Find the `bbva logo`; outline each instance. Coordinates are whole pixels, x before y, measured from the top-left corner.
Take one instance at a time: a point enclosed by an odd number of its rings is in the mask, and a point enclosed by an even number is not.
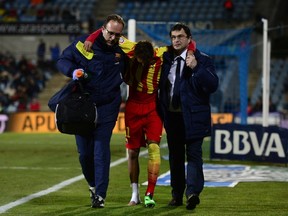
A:
[[[224,130],[215,130],[215,138],[214,142],[215,148],[215,153],[220,154],[225,154],[232,153],[236,155],[244,155],[248,154],[253,149],[255,156],[264,156],[269,157],[270,153],[275,152],[280,158],[285,158],[285,153],[283,145],[280,137],[278,133],[272,133],[264,132],[262,138],[258,141],[256,132],[252,131],[242,131],[236,130],[232,131]]]

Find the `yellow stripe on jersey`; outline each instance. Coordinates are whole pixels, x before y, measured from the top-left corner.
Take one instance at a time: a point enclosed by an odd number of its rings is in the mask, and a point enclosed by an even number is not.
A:
[[[167,51],[168,50],[167,46],[163,47],[154,48],[154,57],[155,63],[150,65],[147,72],[147,68],[145,68],[140,64],[138,64],[134,61],[138,61],[135,59],[131,60],[130,65],[130,71],[127,73],[130,73],[129,79],[127,82],[128,85],[135,85],[133,86],[137,88],[137,91],[144,92],[148,92],[146,93],[151,94],[157,90],[160,77],[162,62],[163,64],[163,53]],[[122,36],[119,41],[119,44],[121,48],[128,56],[128,57],[132,59],[134,55],[134,50],[136,43],[131,41],[126,38]],[[143,73],[148,73],[144,77]],[[137,65],[137,68],[134,66]]]
[[[92,53],[94,52],[87,52],[84,48],[84,44],[80,41],[78,41],[76,45],[77,50],[86,58],[89,60],[90,60],[92,59],[94,54]]]

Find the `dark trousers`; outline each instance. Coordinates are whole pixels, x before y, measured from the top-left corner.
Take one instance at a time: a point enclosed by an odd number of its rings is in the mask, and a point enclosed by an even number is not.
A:
[[[109,122],[105,123],[98,124],[93,134],[89,136],[82,136],[76,135],[76,142],[79,154],[79,159],[81,166],[83,174],[90,187],[96,187],[96,194],[100,195],[101,197],[105,198],[108,187],[109,182],[110,160],[110,141],[112,134],[113,129],[115,125],[115,122]]]
[[[191,140],[185,140],[185,128],[182,113],[178,112],[169,112],[167,123],[165,126],[169,151],[169,162],[170,166],[171,178],[172,195],[175,199],[182,200],[185,189],[187,189],[185,193],[187,197],[192,194],[198,194],[198,195],[202,192],[204,185],[203,162],[202,157],[202,146],[203,138],[199,138]],[[185,162],[187,159],[187,170],[185,174]]]

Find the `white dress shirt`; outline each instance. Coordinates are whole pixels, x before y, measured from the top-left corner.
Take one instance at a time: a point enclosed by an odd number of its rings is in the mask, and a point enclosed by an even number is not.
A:
[[[179,56],[175,56],[169,72],[168,78],[171,84],[170,95],[170,107],[171,109],[169,110],[173,110],[172,106],[171,105],[171,101],[173,96],[174,84],[176,77],[177,58],[179,57]],[[181,61],[180,78],[182,75],[184,66],[187,53],[187,49],[181,53],[180,58],[181,56]]]

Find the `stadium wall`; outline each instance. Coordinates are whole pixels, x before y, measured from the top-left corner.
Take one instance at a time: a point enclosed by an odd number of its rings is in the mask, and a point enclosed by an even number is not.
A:
[[[271,126],[265,128],[260,125],[245,125],[235,124],[235,120],[233,114],[229,113],[212,113],[212,119],[213,129],[212,131],[210,149],[210,159],[246,160],[284,163],[288,163],[287,152],[288,145],[287,141],[288,129],[282,128],[277,125]],[[0,134],[5,132],[18,133],[60,133],[57,129],[55,122],[55,116],[53,112],[19,112],[8,115],[0,114]],[[125,134],[125,128],[124,113],[120,111],[113,133],[120,133]],[[271,119],[272,122],[277,122],[277,119]],[[164,128],[162,133],[165,133]]]
[[[55,117],[53,112],[19,112],[8,115],[0,114],[0,134],[4,132],[30,133],[58,133],[58,131],[55,122]],[[212,114],[212,120],[213,124],[222,124],[229,123],[233,122],[233,115],[228,113],[223,114],[219,113]],[[113,132],[114,133],[125,133],[125,128],[124,113],[120,112],[115,126]]]
[[[0,114],[0,134],[6,132],[29,133],[54,133],[58,132],[55,122],[55,117],[53,112],[19,112],[17,113],[13,113],[8,115],[4,114]],[[212,113],[212,117],[211,115],[213,125],[216,124],[240,123],[240,117],[231,113]],[[112,133],[125,133],[125,129],[124,112],[119,112],[118,118],[114,129]],[[280,127],[282,122],[279,115],[275,113],[270,113],[269,118],[269,124]],[[248,124],[260,124],[262,120],[260,115],[258,115],[248,117]]]

